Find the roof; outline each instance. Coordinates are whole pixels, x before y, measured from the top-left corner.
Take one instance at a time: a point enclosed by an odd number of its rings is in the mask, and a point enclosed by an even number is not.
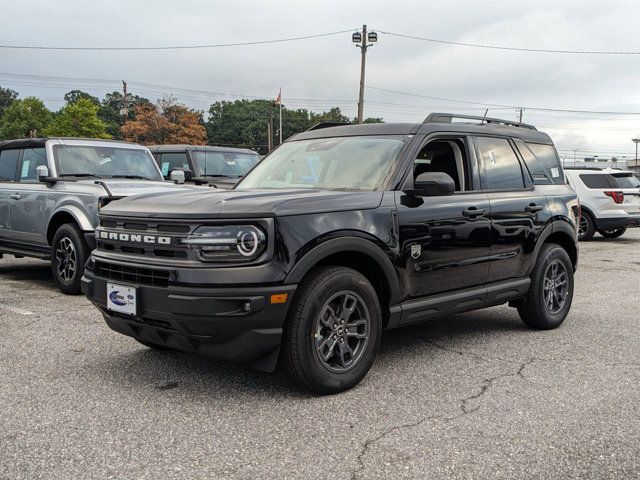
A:
[[[0,149],[11,148],[37,148],[44,147],[47,141],[58,141],[62,143],[66,141],[75,141],[98,142],[102,143],[107,142],[111,143],[128,145],[139,146],[139,145],[131,142],[127,142],[119,140],[101,139],[74,137],[41,137],[39,138],[29,138],[10,140],[0,141]]]
[[[152,153],[186,152],[187,150],[194,151],[217,152],[242,153],[258,155],[258,153],[250,149],[242,148],[236,148],[221,146],[198,145],[180,144],[171,144],[169,145],[150,145],[148,147]]]
[[[421,123],[387,123],[353,124],[342,126],[331,126],[324,128],[313,127],[309,130],[290,137],[287,141],[346,136],[371,135],[410,135],[418,133],[428,134],[438,132],[456,133],[487,134],[516,137],[528,142],[553,145],[553,141],[546,133],[538,131],[531,125],[521,123],[508,120],[471,116],[463,116],[455,114],[438,113],[431,114]],[[464,122],[453,122],[457,118],[464,119]]]

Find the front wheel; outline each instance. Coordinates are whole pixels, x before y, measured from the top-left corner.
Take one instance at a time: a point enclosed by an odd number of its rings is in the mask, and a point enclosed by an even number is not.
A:
[[[371,283],[360,272],[344,267],[320,267],[312,272],[301,284],[290,309],[283,336],[283,355],[287,369],[295,381],[304,388],[320,394],[333,394],[352,388],[364,378],[372,365],[378,349],[382,330],[382,316],[379,300]]]
[[[556,244],[549,243],[543,245],[541,249],[531,276],[531,284],[529,292],[523,303],[518,308],[519,314],[524,323],[533,328],[540,329],[554,329],[561,325],[567,316],[571,306],[574,286],[573,265],[565,249]]]
[[[623,235],[626,231],[626,226],[621,228],[610,230],[598,230],[598,233],[602,236],[609,239],[617,238]]]
[[[86,261],[90,252],[89,248],[82,234],[74,224],[64,224],[58,228],[53,238],[52,245],[51,261],[53,277],[60,290],[66,294],[73,295],[81,293],[81,279]]]

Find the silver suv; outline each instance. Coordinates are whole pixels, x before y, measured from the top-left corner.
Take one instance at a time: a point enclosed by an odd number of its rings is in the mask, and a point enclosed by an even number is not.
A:
[[[153,193],[182,187],[165,181],[149,150],[143,146],[115,141],[61,138],[32,138],[0,142],[0,255],[9,253],[18,257],[26,256],[51,260],[53,277],[63,293],[74,294],[80,293],[80,281],[84,264],[95,244],[94,229],[97,225],[98,208],[113,200],[134,194]],[[185,180],[176,175],[176,182]]]

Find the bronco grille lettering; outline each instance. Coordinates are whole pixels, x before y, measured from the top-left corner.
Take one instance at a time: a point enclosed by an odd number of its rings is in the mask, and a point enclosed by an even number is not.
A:
[[[163,236],[147,235],[133,234],[101,231],[100,231],[99,230],[98,235],[99,239],[115,240],[124,242],[141,243],[153,244],[170,245],[171,243],[171,238]]]

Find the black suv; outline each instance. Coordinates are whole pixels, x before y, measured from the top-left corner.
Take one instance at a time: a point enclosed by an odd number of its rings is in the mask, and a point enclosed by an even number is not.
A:
[[[166,180],[170,179],[171,172],[178,170],[184,171],[186,182],[198,185],[208,185],[219,188],[230,189],[250,170],[261,160],[257,152],[249,149],[232,148],[216,146],[170,145],[154,145],[148,147],[156,160]]]
[[[376,355],[383,330],[509,302],[528,326],[540,329],[558,328],[568,314],[572,300],[578,254],[576,228],[580,208],[575,193],[566,183],[557,154],[549,136],[528,125],[487,118],[432,114],[422,124],[372,124],[314,128],[289,139],[251,171],[232,191],[200,190],[123,199],[101,209],[96,249],[87,263],[82,290],[100,310],[112,330],[131,336],[148,347],[187,350],[252,364],[258,369],[273,371],[280,356],[291,374],[301,385],[318,393],[335,393],[353,387],[366,375]]]

